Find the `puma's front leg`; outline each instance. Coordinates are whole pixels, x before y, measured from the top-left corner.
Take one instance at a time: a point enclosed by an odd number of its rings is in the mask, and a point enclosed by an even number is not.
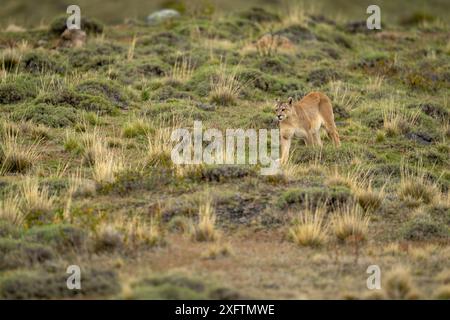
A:
[[[289,158],[289,152],[292,138],[292,134],[288,133],[281,135],[281,163],[283,164],[287,163],[287,162]]]
[[[311,132],[307,132],[305,137],[304,138],[304,139],[306,146],[313,146],[315,143],[314,137],[312,133],[311,135]]]
[[[321,140],[320,133],[320,131],[315,131],[312,133],[313,141],[314,145],[317,145],[321,147],[323,146],[323,144]]]

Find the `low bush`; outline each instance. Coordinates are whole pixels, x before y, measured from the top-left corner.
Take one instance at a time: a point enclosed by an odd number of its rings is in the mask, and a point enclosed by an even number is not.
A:
[[[31,121],[38,124],[42,124],[49,127],[67,127],[75,123],[78,118],[76,110],[70,107],[60,106],[55,106],[43,103],[34,104],[33,102],[28,104],[20,105],[12,114],[13,120],[18,121]]]
[[[80,290],[69,290],[67,287],[67,274],[65,270],[61,270],[51,273],[47,271],[22,271],[11,274],[1,280],[0,285],[0,296],[4,299],[55,299],[85,297],[106,297],[116,295],[120,290],[120,284],[117,275],[114,271],[108,271],[92,269],[90,270],[83,270],[82,279],[82,286]]]
[[[407,240],[420,241],[424,241],[436,239],[448,239],[450,236],[450,231],[448,227],[439,223],[431,218],[430,216],[421,216],[414,217],[414,218],[404,224],[401,230],[401,234],[403,239]]]

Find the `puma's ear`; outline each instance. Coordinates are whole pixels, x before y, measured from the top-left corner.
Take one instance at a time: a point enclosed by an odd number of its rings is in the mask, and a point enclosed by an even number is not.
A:
[[[293,101],[293,99],[294,98],[290,97],[288,99],[288,104],[291,105],[292,105]]]
[[[277,98],[276,101],[277,105],[278,104],[281,102],[279,98]]]

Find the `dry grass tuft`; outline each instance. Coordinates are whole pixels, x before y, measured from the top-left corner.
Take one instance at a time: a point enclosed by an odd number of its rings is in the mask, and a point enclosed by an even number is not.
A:
[[[434,295],[435,299],[446,300],[450,300],[450,285],[446,284],[448,285],[445,285],[438,287]]]
[[[426,173],[420,161],[412,168],[407,168],[404,161],[402,161],[401,166],[401,177],[400,184],[398,188],[398,194],[400,199],[404,201],[411,202],[422,202],[426,204],[431,204],[436,202],[439,198],[440,192],[438,186],[432,182],[426,177]]]
[[[305,2],[290,0],[284,0],[281,9],[280,16],[283,17],[282,23],[284,26],[299,25],[306,27],[308,21],[307,12],[312,13],[311,11],[315,11],[313,7],[306,8]]]
[[[135,36],[133,36],[133,38],[130,44],[127,55],[127,59],[128,61],[132,61],[134,57],[135,48],[137,40],[137,37]]]
[[[17,130],[11,130],[11,127],[3,126],[1,134],[0,157],[1,166],[0,169],[0,174],[11,173],[24,173],[31,169],[38,159],[40,155],[39,149],[40,145],[40,140],[38,140],[29,145],[25,145],[24,141],[18,136]]]
[[[207,197],[199,206],[198,215],[199,220],[197,224],[193,230],[193,239],[200,242],[213,242],[219,239],[219,234],[215,226],[216,218],[211,198]]]
[[[325,211],[325,206],[317,206],[313,210],[308,204],[306,209],[300,212],[296,221],[294,221],[294,225],[289,229],[289,237],[296,245],[303,246],[307,246],[316,247],[320,246],[324,244],[326,240],[326,231],[329,226],[325,225],[323,219]]]
[[[286,179],[289,180],[295,180],[300,178],[304,176],[309,172],[308,168],[301,164],[297,164],[293,163],[289,158],[286,163],[282,165],[282,172]]]
[[[82,184],[81,169],[78,169],[75,173],[70,176],[68,180],[69,183],[67,192],[66,196],[67,200],[66,199],[66,204],[63,211],[63,219],[66,221],[70,221],[71,223],[71,212],[73,196],[78,192]]]
[[[132,250],[144,246],[152,247],[165,244],[165,240],[159,223],[157,219],[151,219],[150,222],[144,221],[142,217],[136,216],[129,218],[122,216],[113,221],[99,225],[96,231],[96,242],[95,246],[97,251],[105,251],[119,249],[124,247]]]
[[[182,178],[186,178],[191,177],[200,176],[205,165],[201,164],[186,164],[184,165],[175,165],[174,170],[175,176],[182,179]]]
[[[368,215],[365,215],[357,204],[348,204],[340,207],[333,213],[332,224],[334,233],[339,240],[344,241],[350,239],[358,241],[362,241],[366,239],[368,231],[368,227],[370,219]]]
[[[154,166],[171,166],[172,162],[171,157],[172,148],[171,135],[174,128],[172,127],[165,127],[161,126],[153,132],[147,135],[147,154],[148,164]]]
[[[368,212],[372,212],[377,210],[382,204],[386,196],[384,191],[385,185],[379,190],[373,190],[371,181],[368,181],[366,188],[359,188],[356,190],[354,190],[354,195],[358,203],[363,209],[364,211]]]
[[[385,131],[387,136],[394,136],[408,132],[416,123],[421,110],[411,111],[407,111],[402,107],[396,106],[392,99],[383,109],[383,127]]]
[[[25,221],[25,216],[21,208],[21,198],[17,195],[13,196],[8,194],[3,200],[0,200],[0,220],[4,220],[14,225],[21,226]]]
[[[3,50],[3,51],[0,58],[0,70],[5,71],[5,75],[9,72],[14,74],[18,74],[19,72],[19,68],[21,63],[24,50],[22,50],[14,48],[9,48],[5,50]]]
[[[351,189],[355,188],[357,184],[358,174],[358,169],[352,171],[350,170],[344,175],[340,173],[337,167],[333,167],[331,171],[328,175],[325,181],[325,183],[329,186],[343,186],[347,187]]]
[[[27,216],[27,220],[33,220],[31,221],[39,220],[46,215],[52,211],[55,199],[56,197],[50,196],[48,188],[44,186],[40,187],[37,179],[27,176],[24,181],[21,188],[22,204],[22,210]]]
[[[385,198],[385,193],[384,191],[385,185],[378,190],[374,190],[372,186],[372,179],[370,173],[370,169],[364,170],[360,166],[356,166],[356,168],[348,171],[344,176],[335,168],[333,168],[332,172],[326,180],[326,184],[331,186],[336,185],[344,186],[350,188],[356,200],[365,211],[376,211],[382,204]]]
[[[122,136],[126,138],[133,138],[139,136],[145,136],[147,135],[151,132],[152,128],[148,119],[142,118],[137,118],[135,119],[131,119],[127,121],[124,125],[122,129]]]
[[[124,226],[125,234],[125,243],[130,246],[135,247],[142,245],[152,246],[161,245],[165,243],[164,236],[162,232],[161,227],[157,219],[151,219],[149,223],[143,220],[143,218],[135,217],[127,221]]]
[[[331,99],[333,103],[337,104],[342,107],[349,112],[355,108],[361,98],[360,94],[355,92],[351,91],[348,86],[338,79],[337,81],[331,81],[329,84],[331,91]]]
[[[233,71],[229,71],[223,62],[219,67],[217,76],[211,79],[211,87],[210,98],[211,102],[215,103],[222,106],[231,105],[235,104],[238,98],[240,93],[243,86],[240,82],[237,76],[237,66]]]
[[[382,86],[384,82],[384,76],[377,75],[377,76],[369,78],[369,82],[366,87],[366,90],[370,92],[380,92]]]
[[[413,283],[410,271],[402,267],[397,267],[388,273],[384,282],[383,288],[385,292],[388,299],[400,300],[409,299],[418,299],[419,295]]]
[[[223,257],[227,257],[233,255],[233,251],[231,245],[229,244],[215,244],[211,246],[203,253],[202,253],[201,257],[205,259],[217,259]]]
[[[114,183],[116,176],[120,171],[124,170],[125,164],[122,153],[118,155],[112,152],[102,148],[103,152],[96,155],[96,159],[92,167],[93,173],[93,179],[101,185],[105,184]]]
[[[169,76],[168,80],[174,82],[183,83],[187,81],[192,77],[194,70],[194,68],[192,62],[191,57],[182,56],[181,58],[176,59]]]
[[[90,132],[86,132],[81,135],[81,151],[83,155],[83,159],[87,164],[94,165],[96,161],[104,156],[108,152],[107,147],[105,141],[96,128],[95,128]]]

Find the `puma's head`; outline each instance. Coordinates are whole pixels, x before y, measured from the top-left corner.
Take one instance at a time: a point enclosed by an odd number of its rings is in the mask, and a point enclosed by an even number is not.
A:
[[[293,98],[289,97],[287,101],[288,102],[283,102],[278,99],[276,103],[276,113],[278,121],[282,121],[288,118],[292,115],[293,110],[292,106],[293,102]]]

